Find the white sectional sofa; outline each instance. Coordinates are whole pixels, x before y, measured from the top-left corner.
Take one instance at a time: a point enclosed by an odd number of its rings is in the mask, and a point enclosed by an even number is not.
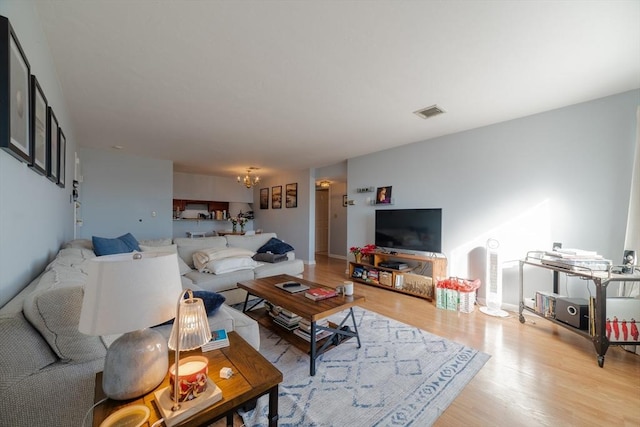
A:
[[[93,337],[77,331],[88,260],[96,256],[89,241],[75,241],[63,248],[41,274],[20,293],[0,309],[0,427],[67,426],[81,426],[85,416],[93,404],[95,374],[103,369],[106,350],[116,336]],[[285,272],[296,275],[302,273],[303,266],[300,260],[292,259],[272,265],[263,264],[253,270],[245,270],[219,275],[204,273],[186,269],[182,279],[184,287],[194,290],[218,291],[226,296],[228,304],[243,301],[244,297],[235,286],[236,281]],[[259,349],[259,334],[257,322],[224,303],[209,319],[211,328],[235,331],[253,346]],[[175,247],[186,263],[193,251],[209,248],[209,244],[226,245],[228,241],[221,237],[197,239],[176,239]],[[257,249],[274,234],[231,239],[235,245]],[[149,250],[163,250],[162,242],[140,242]],[[168,339],[171,325],[156,328]]]
[[[183,275],[183,286],[218,292],[225,296],[227,304],[232,305],[244,301],[246,293],[237,288],[237,282],[257,278],[268,277],[281,274],[287,274],[301,278],[304,271],[304,263],[300,260],[295,258],[295,253],[291,251],[286,253],[287,259],[278,263],[259,262],[257,267],[250,269],[244,269],[219,275],[201,272],[195,269],[193,258],[194,253],[204,249],[225,248],[240,248],[255,252],[265,245],[272,239],[277,239],[277,235],[273,233],[264,233],[248,236],[241,236],[233,235],[197,238],[176,238],[172,241],[176,244],[178,254],[192,270]]]

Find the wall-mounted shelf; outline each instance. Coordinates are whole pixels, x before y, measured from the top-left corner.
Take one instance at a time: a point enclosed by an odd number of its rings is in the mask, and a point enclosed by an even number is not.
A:
[[[356,188],[356,193],[371,193],[375,191],[374,187],[363,187],[359,188]]]

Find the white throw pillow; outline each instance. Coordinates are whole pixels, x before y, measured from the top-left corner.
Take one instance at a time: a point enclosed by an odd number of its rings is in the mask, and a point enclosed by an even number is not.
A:
[[[259,264],[250,257],[243,256],[241,257],[231,257],[209,261],[203,271],[204,272],[214,274],[222,274],[242,270],[253,269],[259,265]]]
[[[177,245],[175,244],[164,246],[149,246],[140,244],[140,247],[143,252],[166,252],[178,254],[177,250]],[[180,275],[184,275],[192,270],[179,255],[177,256],[180,274]]]

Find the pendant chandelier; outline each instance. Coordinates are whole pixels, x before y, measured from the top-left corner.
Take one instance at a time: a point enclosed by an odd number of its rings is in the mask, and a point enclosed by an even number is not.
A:
[[[260,176],[256,176],[252,179],[251,174],[254,170],[260,169],[256,167],[251,167],[247,169],[247,173],[244,177],[238,176],[237,178],[237,182],[242,185],[243,185],[248,189],[259,184],[260,180]]]

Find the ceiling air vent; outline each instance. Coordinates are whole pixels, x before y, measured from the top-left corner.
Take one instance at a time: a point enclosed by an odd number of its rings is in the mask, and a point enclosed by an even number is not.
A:
[[[436,105],[433,105],[420,110],[418,110],[413,113],[424,119],[427,119],[436,116],[440,114],[445,113],[445,110]]]

